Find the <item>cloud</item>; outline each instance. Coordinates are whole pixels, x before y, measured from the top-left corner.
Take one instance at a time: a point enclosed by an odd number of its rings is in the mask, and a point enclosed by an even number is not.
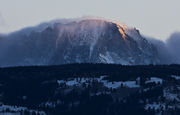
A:
[[[158,51],[158,53],[163,64],[180,64],[180,32],[176,32],[172,34],[171,35],[166,41],[163,41],[152,38],[148,38],[149,41],[155,46],[156,46],[156,47]]]
[[[180,64],[180,32],[176,32],[174,33],[167,39],[166,44],[169,51],[173,57],[174,62]]]
[[[4,17],[0,11],[0,33],[6,33],[9,27],[5,21]]]
[[[146,37],[147,40],[154,45],[157,49],[158,55],[160,59],[162,65],[163,64],[169,64],[173,63],[172,55],[171,54],[168,47],[167,46],[166,42],[165,42],[161,40],[156,39],[154,38]]]
[[[0,26],[5,26],[5,22],[3,17],[0,11]]]

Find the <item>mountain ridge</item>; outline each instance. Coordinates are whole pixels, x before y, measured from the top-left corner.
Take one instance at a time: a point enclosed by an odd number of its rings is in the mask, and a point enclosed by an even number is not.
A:
[[[100,19],[81,19],[73,21],[69,20],[65,21],[58,20],[47,23],[45,23],[33,28],[27,28],[13,33],[8,35],[2,40],[1,44],[3,44],[0,48],[5,50],[0,50],[0,66],[5,66],[28,65],[54,65],[58,64],[79,63],[114,63],[126,65],[130,65],[157,64],[161,63],[159,57],[156,47],[150,42],[144,38],[136,28],[130,28],[127,26],[118,22]]]

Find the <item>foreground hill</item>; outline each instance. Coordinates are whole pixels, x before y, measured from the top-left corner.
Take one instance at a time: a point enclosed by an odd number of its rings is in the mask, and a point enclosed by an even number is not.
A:
[[[0,113],[19,114],[26,115],[30,114],[51,115],[57,115],[61,114],[66,115],[75,114],[82,115],[86,114],[87,115],[115,115],[120,114],[133,115],[131,114],[146,115],[162,114],[171,115],[178,115],[180,111],[180,66],[178,65],[163,65],[131,66],[127,66],[108,64],[68,64],[70,65],[50,66],[40,66],[22,67],[0,68],[0,98],[1,102],[0,109]]]

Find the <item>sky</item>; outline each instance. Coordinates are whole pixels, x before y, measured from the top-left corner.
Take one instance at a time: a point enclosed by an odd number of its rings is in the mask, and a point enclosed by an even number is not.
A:
[[[119,21],[131,27],[135,27],[140,30],[142,34],[164,40],[170,36],[174,32],[180,31],[180,0],[0,0],[0,33],[5,33],[10,32],[29,26],[33,26],[43,22],[61,18],[78,18],[84,16],[95,16],[102,17],[108,19]]]

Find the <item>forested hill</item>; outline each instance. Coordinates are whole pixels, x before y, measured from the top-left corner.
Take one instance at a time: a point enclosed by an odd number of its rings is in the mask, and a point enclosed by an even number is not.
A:
[[[180,109],[180,65],[166,65],[128,66],[109,64],[70,64],[68,65],[46,66],[13,67],[5,68],[0,68],[0,114],[11,113],[14,115],[70,115],[74,114],[77,115],[120,115],[118,114],[129,115],[135,114],[142,115],[150,115],[166,113],[168,115],[179,115]]]
[[[54,79],[79,77],[98,77],[102,75],[108,75],[110,80],[127,80],[139,77],[153,77],[151,76],[161,77],[165,78],[171,75],[180,75],[180,65],[145,65],[129,66],[114,64],[69,64],[65,65],[47,66],[34,66],[16,67],[0,68],[0,79],[6,78],[6,79],[10,77],[22,78],[22,77],[27,79],[32,77],[35,78],[35,77],[47,79]]]

